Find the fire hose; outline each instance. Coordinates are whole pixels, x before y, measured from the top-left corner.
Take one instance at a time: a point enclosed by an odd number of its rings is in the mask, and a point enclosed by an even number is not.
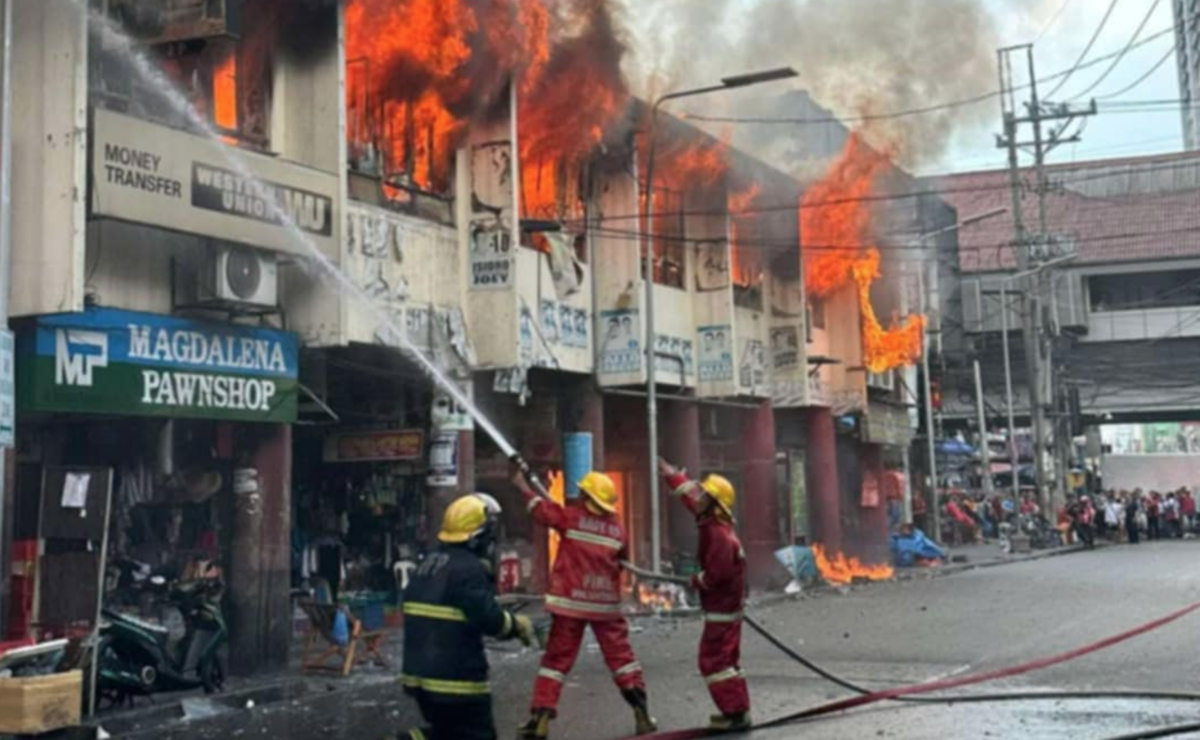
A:
[[[1200,694],[1180,692],[1106,691],[1017,692],[944,696],[923,696],[930,694],[1016,676],[1057,665],[1115,645],[1172,623],[1200,609],[1200,601],[1160,618],[1121,633],[1063,653],[1017,665],[976,674],[874,691],[856,685],[825,670],[785,644],[749,615],[744,615],[744,622],[789,657],[823,678],[851,691],[858,695],[818,706],[756,725],[754,729],[767,729],[852,709],[887,700],[946,704],[1027,700],[1140,699],[1176,701],[1200,701]],[[1135,740],[1173,735],[1200,729],[1200,723],[1151,730],[1123,736],[1111,740]],[[710,736],[711,732],[707,728],[666,732],[645,736],[645,740],[688,740]],[[632,573],[647,579],[679,584],[687,584],[687,579],[647,571],[628,563],[622,565]]]

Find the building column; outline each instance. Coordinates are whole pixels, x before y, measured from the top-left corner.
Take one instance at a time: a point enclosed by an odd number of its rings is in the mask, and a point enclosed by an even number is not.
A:
[[[776,482],[776,440],[774,411],[770,402],[763,402],[758,408],[743,413],[742,449],[744,457],[742,502],[739,508],[744,513],[741,524],[744,546],[747,554],[751,584],[766,585],[772,571],[777,568],[773,553],[781,547],[780,520],[782,514]]]
[[[686,469],[691,477],[698,478],[701,474],[700,410],[696,403],[667,402],[663,405],[662,430],[660,435],[662,455],[673,464]],[[698,533],[694,516],[672,497],[663,482],[663,510],[667,524],[665,548],[668,553],[682,552],[691,555],[695,553],[698,543]]]
[[[815,407],[803,411],[807,429],[806,481],[810,505],[812,541],[821,544],[833,552],[841,552],[843,545],[839,477],[837,460],[835,427],[831,409]]]
[[[248,459],[239,462],[257,471],[257,490],[234,494],[234,514],[230,566],[226,574],[229,587],[230,611],[231,672],[244,675],[261,669],[286,668],[292,621],[290,596],[292,431],[290,425],[259,425],[251,430],[244,426],[245,437],[254,440],[253,452]]]

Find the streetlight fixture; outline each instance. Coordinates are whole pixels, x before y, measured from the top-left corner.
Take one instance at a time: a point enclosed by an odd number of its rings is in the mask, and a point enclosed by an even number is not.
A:
[[[722,78],[720,84],[664,94],[654,101],[651,112],[648,148],[645,204],[644,263],[645,301],[646,307],[645,354],[647,365],[647,398],[649,471],[651,516],[651,565],[655,572],[661,571],[661,515],[659,478],[657,470],[658,446],[656,377],[656,336],[654,316],[654,191],[655,159],[657,144],[658,114],[662,105],[668,101],[722,91],[749,87],[754,85],[798,77],[798,73],[789,66],[764,71]]]

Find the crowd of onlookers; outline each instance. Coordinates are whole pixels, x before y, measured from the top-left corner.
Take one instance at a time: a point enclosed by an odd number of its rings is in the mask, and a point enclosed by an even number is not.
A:
[[[1065,503],[1058,506],[1052,518],[1044,515],[1032,492],[1023,494],[1019,501],[1010,496],[952,492],[943,499],[943,541],[962,544],[1001,536],[1014,528],[1028,530],[1032,521],[1057,532],[1057,539],[1063,544],[1081,543],[1091,546],[1097,538],[1113,542],[1137,543],[1143,539],[1180,538],[1192,535],[1200,525],[1195,497],[1188,488],[1170,492],[1111,490],[1093,495],[1084,494],[1070,495]]]

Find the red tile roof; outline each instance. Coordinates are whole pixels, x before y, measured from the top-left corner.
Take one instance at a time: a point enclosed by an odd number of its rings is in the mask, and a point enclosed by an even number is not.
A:
[[[1050,190],[1047,199],[1047,220],[1050,233],[1075,243],[1079,263],[1095,263],[1191,257],[1200,257],[1200,151],[1167,155],[1094,161],[1046,167]],[[959,221],[1000,208],[1008,208],[1010,212],[962,228],[959,233],[959,257],[963,272],[1007,271],[1015,267],[1013,205],[1007,169],[951,175],[928,179],[927,186],[942,193],[942,197],[958,211]],[[1021,169],[1023,216],[1028,229],[1038,229],[1038,209],[1033,168]]]

